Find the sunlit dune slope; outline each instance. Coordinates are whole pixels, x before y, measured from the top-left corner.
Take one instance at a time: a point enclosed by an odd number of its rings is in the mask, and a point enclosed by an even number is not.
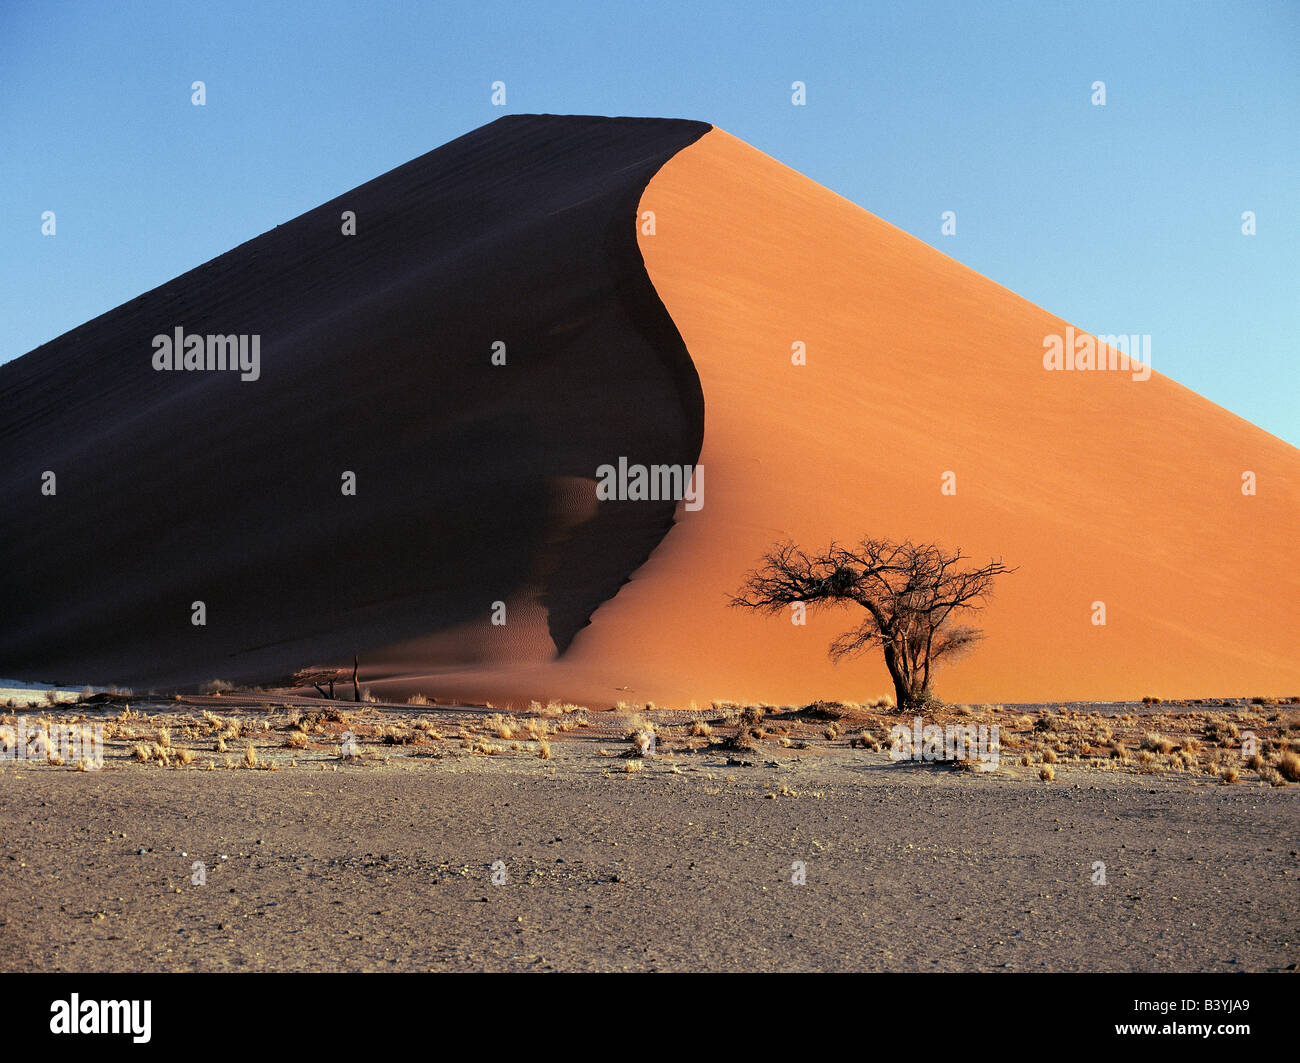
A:
[[[674,157],[649,184],[640,207],[656,213],[656,233],[639,239],[651,278],[686,343],[705,394],[706,503],[698,513],[686,513],[627,588],[598,612],[573,649],[576,660],[626,659],[673,691],[782,700],[888,691],[886,672],[877,660],[831,666],[825,648],[852,615],[810,615],[806,628],[726,608],[725,600],[770,542],[788,536],[808,546],[867,534],[937,541],[1017,566],[982,617],[987,639],[972,655],[937,674],[939,693],[960,700],[1100,699],[1228,693],[1300,693],[1300,452],[1157,373],[1145,380],[1114,371],[1045,371],[1044,336],[1065,333],[1066,323],[718,129]],[[807,365],[791,364],[795,342],[806,343]],[[1241,493],[1246,470],[1258,479],[1255,497]],[[944,473],[955,473],[956,495],[941,494]],[[1105,605],[1105,626],[1093,624],[1098,601]]]

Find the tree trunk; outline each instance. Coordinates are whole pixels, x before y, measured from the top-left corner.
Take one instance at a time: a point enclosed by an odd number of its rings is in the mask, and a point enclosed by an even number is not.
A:
[[[885,641],[883,645],[885,661],[895,688],[895,700],[898,711],[902,712],[909,707],[911,702],[910,683],[905,670],[905,664],[901,659],[896,647],[892,642]]]
[[[358,660],[356,655],[354,655],[354,668],[352,678],[354,689],[354,701],[358,703],[362,702],[361,692],[358,680]]]
[[[895,698],[897,707],[900,712],[908,711],[919,712],[929,703],[928,677],[911,666],[905,654],[900,652],[897,646],[891,642],[883,642],[885,661],[895,688]]]

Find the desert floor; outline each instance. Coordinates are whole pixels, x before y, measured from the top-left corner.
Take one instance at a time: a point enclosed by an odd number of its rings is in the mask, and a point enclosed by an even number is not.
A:
[[[516,713],[469,706],[349,704],[277,693],[163,700],[111,694],[59,706],[9,705],[0,726],[104,725],[103,767],[10,761],[0,764],[0,970],[546,970],[1271,971],[1294,969],[1300,956],[1300,786],[1287,783],[1300,733],[1300,708],[1239,702],[1097,709],[982,706],[943,710],[925,722],[998,723],[1003,737],[999,770],[980,774],[945,763],[890,761],[887,729],[902,720],[885,707],[826,705],[792,708],[588,712],[554,704]],[[636,756],[636,739],[655,726],[655,755]],[[1240,746],[1254,735],[1261,754],[1252,769]]]

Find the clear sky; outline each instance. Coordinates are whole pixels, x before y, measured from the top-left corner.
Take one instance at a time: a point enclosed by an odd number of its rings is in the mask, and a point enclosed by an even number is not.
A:
[[[712,122],[1052,312],[1091,332],[1150,334],[1154,368],[1296,445],[1300,437],[1300,2],[913,2],[647,3],[641,9],[617,2],[452,3],[65,3],[1,0],[0,34],[0,362],[15,357],[296,215],[502,114],[533,112],[686,117]],[[506,82],[507,107],[491,106],[491,83]],[[945,210],[957,212],[957,235],[940,235]],[[807,105],[791,105],[791,84],[806,82]],[[206,106],[190,104],[195,80],[206,82]],[[41,235],[44,211],[56,212],[56,236]],[[1257,233],[1242,235],[1242,212],[1255,212]],[[1094,81],[1105,82],[1106,106],[1092,105]]]

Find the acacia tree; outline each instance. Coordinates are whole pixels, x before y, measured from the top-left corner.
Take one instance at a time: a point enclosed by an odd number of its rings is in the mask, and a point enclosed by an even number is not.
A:
[[[969,560],[959,549],[950,552],[936,544],[896,543],[887,539],[864,538],[851,549],[832,542],[826,550],[811,557],[788,540],[771,547],[757,568],[747,574],[742,591],[730,604],[776,615],[797,602],[812,608],[852,603],[867,613],[859,626],[836,637],[829,651],[833,660],[855,656],[879,644],[892,680],[899,709],[918,709],[930,700],[931,673],[939,661],[953,657],[983,637],[977,629],[956,623],[963,614],[981,609],[991,593],[995,576],[1015,571],[995,560],[975,569],[962,564]]]

